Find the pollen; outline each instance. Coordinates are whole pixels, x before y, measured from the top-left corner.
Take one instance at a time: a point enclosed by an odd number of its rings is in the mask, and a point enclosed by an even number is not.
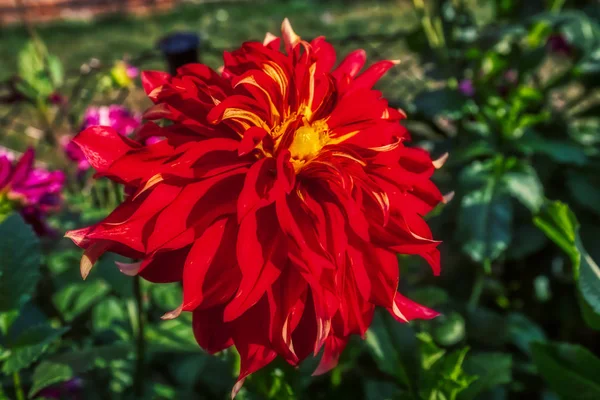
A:
[[[293,140],[289,148],[292,159],[304,161],[307,161],[315,157],[326,143],[329,137],[326,128],[323,123],[317,122],[311,125],[306,123],[295,131]]]

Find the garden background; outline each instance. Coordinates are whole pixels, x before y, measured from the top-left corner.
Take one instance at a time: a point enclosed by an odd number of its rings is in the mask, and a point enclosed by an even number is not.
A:
[[[222,64],[222,53],[250,40],[262,40],[266,31],[277,32],[284,17],[290,18],[296,32],[307,39],[325,34],[340,55],[364,47],[370,60],[401,59],[378,86],[390,103],[406,111],[413,144],[429,150],[435,158],[449,152],[447,163],[433,176],[443,193],[454,193],[453,199],[427,217],[436,238],[442,239],[442,275],[434,278],[419,259],[399,256],[403,294],[443,313],[437,319],[401,325],[385,313],[377,313],[364,341],[354,337],[334,371],[320,377],[310,377],[318,361],[308,360],[297,370],[279,360],[248,378],[238,399],[460,399],[600,399],[600,269],[594,260],[600,260],[600,96],[600,2],[580,0],[454,0],[290,1],[228,1],[176,3],[170,10],[141,15],[105,15],[90,19],[15,22],[0,27],[0,140],[2,156],[14,163],[30,148],[35,149],[36,167],[43,171],[63,170],[65,179],[43,187],[61,203],[38,196],[43,220],[8,195],[8,186],[0,184],[0,398],[129,399],[227,399],[239,368],[239,358],[232,348],[212,357],[196,345],[188,313],[167,322],[159,317],[181,304],[181,284],[154,284],[125,276],[115,267],[116,256],[105,255],[84,283],[79,275],[80,250],[62,236],[66,230],[85,226],[106,216],[124,198],[121,189],[109,181],[92,179],[93,173],[69,146],[69,139],[84,126],[104,117],[134,135],[141,112],[151,104],[140,87],[139,70],[169,68],[158,41],[176,31],[198,35],[198,59],[216,69]],[[1,183],[8,166],[0,162]]]

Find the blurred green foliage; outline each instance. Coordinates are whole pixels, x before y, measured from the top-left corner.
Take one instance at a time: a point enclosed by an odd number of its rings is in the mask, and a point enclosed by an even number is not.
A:
[[[455,197],[428,219],[442,244],[443,275],[432,279],[416,259],[401,256],[402,290],[411,298],[443,313],[439,318],[402,325],[385,313],[377,313],[364,341],[352,340],[335,369],[325,376],[310,377],[317,363],[310,359],[296,370],[279,361],[250,377],[237,397],[241,399],[420,399],[424,400],[519,399],[600,399],[600,266],[600,247],[595,244],[600,231],[599,140],[600,30],[598,6],[574,1],[415,0],[411,2],[381,2],[391,11],[378,21],[392,20],[392,27],[353,16],[351,7],[334,25],[308,17],[324,10],[322,2],[285,2],[253,8],[212,5],[178,19],[173,14],[132,22],[139,35],[131,37],[127,48],[149,48],[149,38],[186,24],[205,24],[216,46],[247,39],[248,32],[273,30],[272,19],[262,20],[255,14],[243,24],[227,24],[217,18],[235,20],[247,12],[266,13],[278,19],[297,11],[298,31],[349,34],[364,21],[364,31],[405,27],[405,46],[421,65],[426,90],[402,97],[383,88],[390,101],[406,109],[414,142],[436,154],[451,153],[447,163],[436,173],[437,184]],[[189,314],[165,322],[159,317],[181,304],[180,284],[156,285],[122,275],[113,264],[120,258],[105,255],[84,283],[77,268],[81,254],[67,239],[39,239],[18,215],[7,215],[0,224],[0,398],[18,399],[33,398],[51,388],[63,398],[226,399],[240,364],[234,349],[211,357],[200,350],[194,340]],[[49,41],[50,54],[40,39],[20,43],[14,68],[25,85],[19,88],[36,107],[65,82],[59,58],[71,66],[86,61],[82,54],[63,57],[57,44],[80,28],[66,26]],[[92,181],[89,176],[75,182],[66,195],[68,207],[51,222],[58,231],[80,227],[105,216],[122,199],[123,193],[109,181]],[[108,47],[84,50],[108,59],[123,48],[109,48],[132,27],[99,23],[99,30],[106,33]]]

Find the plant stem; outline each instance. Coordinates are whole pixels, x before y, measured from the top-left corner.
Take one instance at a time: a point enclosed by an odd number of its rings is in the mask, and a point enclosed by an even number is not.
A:
[[[143,301],[139,275],[135,276],[133,282],[133,288],[137,309],[137,329],[135,333],[136,335],[136,363],[133,387],[135,397],[141,399],[143,396],[144,370],[145,343],[144,332],[144,322]]]
[[[469,311],[474,311],[477,307],[479,303],[483,290],[485,278],[485,270],[487,269],[482,266],[478,268],[477,267],[477,271],[472,291],[468,303],[468,307]],[[486,260],[486,264],[490,262]]]
[[[20,375],[19,375],[18,371],[13,373],[13,381],[14,383],[16,400],[25,400],[25,397],[23,389],[21,383]]]

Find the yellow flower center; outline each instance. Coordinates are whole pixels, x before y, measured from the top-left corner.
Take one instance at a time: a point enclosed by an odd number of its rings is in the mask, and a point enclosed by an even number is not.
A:
[[[296,130],[291,144],[289,148],[292,160],[307,161],[316,156],[329,139],[329,135],[327,133],[327,127],[325,123],[321,121],[317,121],[311,125],[307,123]]]

